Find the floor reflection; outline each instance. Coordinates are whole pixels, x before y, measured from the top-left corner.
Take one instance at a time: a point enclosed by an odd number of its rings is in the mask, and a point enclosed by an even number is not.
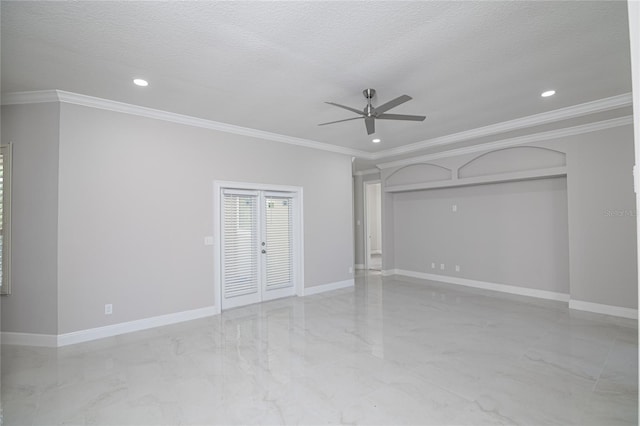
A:
[[[638,424],[638,349],[637,322],[568,310],[564,304],[411,279],[360,272],[354,288],[300,298],[290,298],[229,310],[218,316],[56,349],[3,346],[1,394],[5,425],[100,424],[341,424],[548,424]]]

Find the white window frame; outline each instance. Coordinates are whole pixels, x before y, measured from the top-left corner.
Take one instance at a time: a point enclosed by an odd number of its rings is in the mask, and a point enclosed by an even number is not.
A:
[[[3,162],[3,222],[2,226],[3,232],[2,263],[2,273],[3,275],[0,288],[0,295],[7,295],[11,294],[11,205],[12,171],[12,144],[0,145],[0,149],[4,157]]]
[[[382,188],[381,179],[375,179],[377,180],[363,181],[363,213],[364,245],[363,244],[364,252],[364,269],[369,271],[371,252],[371,246],[369,236],[370,232],[369,225],[368,198],[367,194],[369,185],[380,184],[380,194],[381,198],[385,195]],[[382,209],[377,213],[382,224]],[[378,235],[381,240],[380,247],[384,247],[382,243],[382,235]],[[384,250],[382,250],[382,256],[384,256]]]
[[[224,181],[214,181],[213,196],[213,237],[214,275],[214,288],[215,300],[214,309],[216,314],[221,314],[222,298],[222,240],[221,236],[222,228],[222,218],[221,211],[223,190],[263,191],[268,192],[284,192],[293,194],[293,217],[294,245],[293,249],[294,261],[294,293],[298,296],[304,296],[304,252],[303,201],[303,188],[296,186],[276,185],[244,182]]]

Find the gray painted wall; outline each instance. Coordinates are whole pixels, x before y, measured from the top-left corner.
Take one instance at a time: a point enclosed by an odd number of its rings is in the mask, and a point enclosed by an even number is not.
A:
[[[39,104],[3,108],[3,138],[14,141],[14,294],[3,299],[3,331],[60,334],[96,327],[211,306],[215,300],[213,288],[213,246],[204,246],[204,237],[213,234],[213,181],[219,180],[302,186],[304,193],[305,286],[310,287],[354,278],[349,269],[353,264],[351,160],[347,156],[69,104]],[[105,303],[113,303],[113,316],[104,316]]]
[[[306,288],[350,279],[349,267],[353,266],[351,160],[347,156],[149,119],[67,104],[61,104],[59,215],[59,332],[63,333],[214,305],[212,247],[203,245],[203,237],[213,233],[213,181],[220,180],[302,186],[304,193],[304,267]],[[104,303],[113,303],[113,316],[104,317]]]
[[[632,170],[634,155],[632,125],[536,143],[532,145],[566,153],[566,169],[567,173],[566,206],[568,219],[569,275],[569,291],[571,299],[627,308],[637,308],[638,292],[635,207]],[[409,225],[419,228],[431,220],[426,216],[393,217],[404,210],[396,211],[395,200],[400,199],[408,202],[413,195],[386,193],[383,197],[383,268],[387,270],[420,268],[434,254],[424,251],[419,255],[409,253],[404,242],[407,235],[397,235],[396,226],[402,232]],[[462,156],[442,158],[432,162],[455,171],[479,154],[468,154]],[[564,274],[559,264],[551,265],[551,259],[546,259],[554,273],[547,276],[549,281],[537,284],[533,288],[551,289],[558,286],[558,280],[552,280],[553,275],[559,277]],[[549,208],[553,198],[558,216],[562,216],[565,206],[560,204],[559,194],[562,190],[557,184],[555,188],[546,188],[556,195],[546,201]],[[472,279],[491,281],[487,272],[478,269],[473,274],[465,275],[470,270],[463,265],[460,276]],[[442,249],[432,253],[453,253],[451,259],[455,263],[458,249],[445,241]],[[509,152],[509,171],[518,170],[517,149]],[[484,222],[478,221],[474,227],[464,229],[465,233],[474,235],[483,233]],[[483,190],[479,185],[460,189],[460,195],[466,190],[468,198]],[[502,283],[510,285],[532,285],[523,277]],[[558,240],[548,248],[558,250],[558,263],[563,259]],[[382,174],[383,186],[386,178],[393,173],[394,169],[383,169]],[[522,160],[526,168],[531,168],[531,157]],[[445,197],[453,197],[454,189],[444,190]],[[556,218],[549,218],[549,224],[561,225]],[[450,226],[448,217],[442,216],[444,226]],[[521,264],[527,260],[518,258],[511,261]],[[449,268],[445,275],[457,275]],[[490,168],[493,160],[484,164]],[[522,253],[523,258],[534,254]],[[399,224],[411,219],[415,222]],[[436,194],[437,190],[423,191]],[[489,255],[478,251],[479,256]],[[553,166],[561,165],[554,160]],[[512,253],[504,253],[509,258]],[[492,174],[488,171],[482,175]]]
[[[395,195],[394,211],[396,269],[423,272],[564,293],[569,293],[569,268],[566,178],[539,180],[401,193]],[[461,267],[460,273],[455,271],[455,264]],[[439,269],[442,263],[446,269]],[[457,211],[452,211],[455,204]]]
[[[57,103],[6,106],[2,106],[2,143],[13,142],[12,201],[12,294],[1,297],[2,311],[2,331],[31,333],[58,334],[57,279],[58,275],[57,260],[58,179],[59,107]]]
[[[571,298],[577,300],[631,308],[637,308],[638,295],[637,278],[636,209],[632,170],[634,162],[633,130],[630,125],[620,128],[572,137],[568,146],[568,161],[569,233],[571,257]]]

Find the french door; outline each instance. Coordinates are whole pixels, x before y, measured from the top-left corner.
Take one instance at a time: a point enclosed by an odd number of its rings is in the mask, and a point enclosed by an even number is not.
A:
[[[222,221],[221,234],[221,246],[222,250],[221,263],[221,305],[223,309],[289,296],[295,294],[294,218],[295,194],[287,192],[259,191],[228,189],[222,189],[221,216]]]

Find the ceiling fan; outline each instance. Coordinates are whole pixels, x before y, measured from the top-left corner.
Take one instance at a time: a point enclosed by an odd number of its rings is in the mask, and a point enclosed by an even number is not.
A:
[[[365,124],[368,136],[375,133],[375,119],[401,120],[416,121],[424,121],[426,116],[394,114],[386,114],[387,111],[412,99],[409,95],[403,95],[377,107],[373,107],[371,103],[373,98],[376,94],[375,89],[367,89],[362,92],[367,100],[367,104],[362,111],[357,109],[331,102],[325,103],[332,105],[354,112],[360,115],[359,117],[350,118],[346,119],[319,124],[320,126],[358,119],[364,119]]]

